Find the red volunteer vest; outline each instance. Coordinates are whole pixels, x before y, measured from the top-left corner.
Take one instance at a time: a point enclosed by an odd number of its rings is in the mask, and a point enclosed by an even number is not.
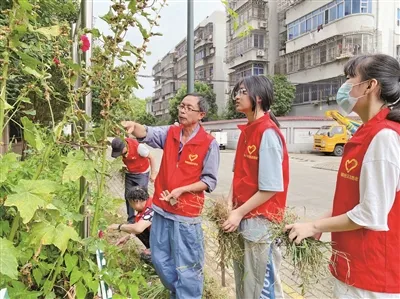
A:
[[[146,213],[147,208],[151,207],[152,205],[152,199],[153,198],[149,197],[146,202],[144,209],[135,216],[135,223],[139,222]],[[145,218],[144,220],[146,220]]]
[[[149,159],[144,157],[140,156],[138,152],[138,148],[139,144],[138,141],[130,138],[126,138],[125,140],[127,144],[127,151],[128,149],[126,156],[122,159],[124,164],[126,165],[129,172],[134,173],[142,173],[146,171],[149,167],[150,165]]]
[[[248,213],[244,218],[250,218],[262,215],[272,221],[281,221],[286,204],[286,200],[289,180],[289,163],[287,150],[284,137],[277,126],[270,118],[269,113],[266,113],[264,116],[249,124],[243,125],[237,125],[241,132],[236,152],[234,171],[233,188],[233,200],[234,206],[239,207],[253,196],[259,189],[258,182],[259,160],[259,148],[264,131],[270,128],[275,130],[281,138],[283,146],[283,160],[282,164],[284,185],[284,191],[277,193],[266,202]],[[263,166],[268,168],[268,165]]]
[[[189,185],[200,181],[201,174],[203,169],[203,162],[213,138],[212,136],[206,133],[204,129],[200,126],[198,133],[188,142],[184,145],[178,161],[180,141],[181,127],[175,126],[171,126],[167,134],[164,150],[159,172],[155,182],[155,190],[153,198],[153,204],[170,213],[188,217],[195,217],[199,216],[202,210],[204,202],[204,192],[198,192],[184,193],[180,196],[176,205],[172,206],[169,202],[161,201],[160,199],[162,191],[166,190],[171,191],[179,187]]]
[[[345,253],[350,261],[348,266],[344,258],[337,256],[332,256],[333,265],[330,270],[334,276],[341,281],[358,288],[374,292],[393,293],[400,293],[400,192],[397,192],[394,204],[388,216],[388,223],[389,231],[374,231],[367,229],[360,229],[352,231],[332,233],[333,248]],[[338,174],[333,207],[333,216],[341,215],[351,210],[360,202],[359,183],[361,168],[365,154],[374,136],[383,129],[388,128],[393,130],[400,134],[400,124],[385,119],[390,109],[384,109],[366,124],[361,126],[346,145]]]

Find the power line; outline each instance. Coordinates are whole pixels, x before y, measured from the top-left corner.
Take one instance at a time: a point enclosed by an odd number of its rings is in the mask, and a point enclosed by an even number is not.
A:
[[[149,75],[139,74],[138,77],[147,78],[156,78],[168,80],[179,81],[185,81],[188,79],[185,77],[179,78],[172,76],[159,76]],[[341,84],[341,80],[334,78],[336,79],[328,82],[312,82],[300,83],[290,82],[291,84],[296,85],[302,85],[307,84],[316,85],[333,84],[338,83],[336,84]],[[210,82],[231,83],[232,82],[228,80],[218,79],[197,78],[196,79],[195,77],[195,81],[208,82]]]

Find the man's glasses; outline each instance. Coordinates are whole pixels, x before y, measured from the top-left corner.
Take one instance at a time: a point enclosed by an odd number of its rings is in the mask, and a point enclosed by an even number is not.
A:
[[[181,105],[178,105],[178,110],[184,110],[186,112],[202,112],[199,110],[194,109],[192,106],[187,106],[183,104],[179,104]]]

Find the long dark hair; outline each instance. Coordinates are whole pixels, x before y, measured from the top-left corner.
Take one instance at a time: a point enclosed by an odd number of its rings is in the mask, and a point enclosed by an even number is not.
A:
[[[250,98],[252,103],[252,111],[255,111],[257,102],[255,97],[259,97],[261,100],[261,107],[264,112],[269,111],[274,101],[274,94],[273,85],[270,79],[265,76],[249,76],[243,78],[237,82],[232,92],[232,96],[233,100],[239,90],[241,84],[245,87]],[[279,128],[280,124],[274,115],[271,110],[269,113],[272,120]]]
[[[382,54],[375,54],[371,55],[367,55],[357,56],[349,60],[344,67],[345,76],[354,77],[360,75],[362,81],[366,81],[372,79],[376,79],[380,86],[380,97],[391,110],[388,115],[387,119],[400,123],[400,64],[396,59],[388,55]]]

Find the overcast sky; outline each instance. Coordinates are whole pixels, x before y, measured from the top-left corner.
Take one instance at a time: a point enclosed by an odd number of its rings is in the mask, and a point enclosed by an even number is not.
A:
[[[152,69],[156,62],[171,50],[186,36],[187,30],[187,0],[167,0],[168,5],[162,9],[161,14],[160,25],[156,31],[160,32],[164,35],[151,38],[148,49],[152,54],[146,57],[147,65],[146,69],[140,71],[140,74],[151,75]],[[220,0],[194,0],[194,27],[213,12],[217,10],[225,10],[223,5]],[[98,17],[107,13],[110,7],[111,1],[99,0],[93,0],[94,6],[95,27],[104,32],[107,28],[107,24]],[[139,78],[139,82],[144,87],[134,92],[140,98],[152,96],[154,83],[152,78]],[[141,37],[132,32],[127,34],[126,39],[137,45],[141,41]]]

